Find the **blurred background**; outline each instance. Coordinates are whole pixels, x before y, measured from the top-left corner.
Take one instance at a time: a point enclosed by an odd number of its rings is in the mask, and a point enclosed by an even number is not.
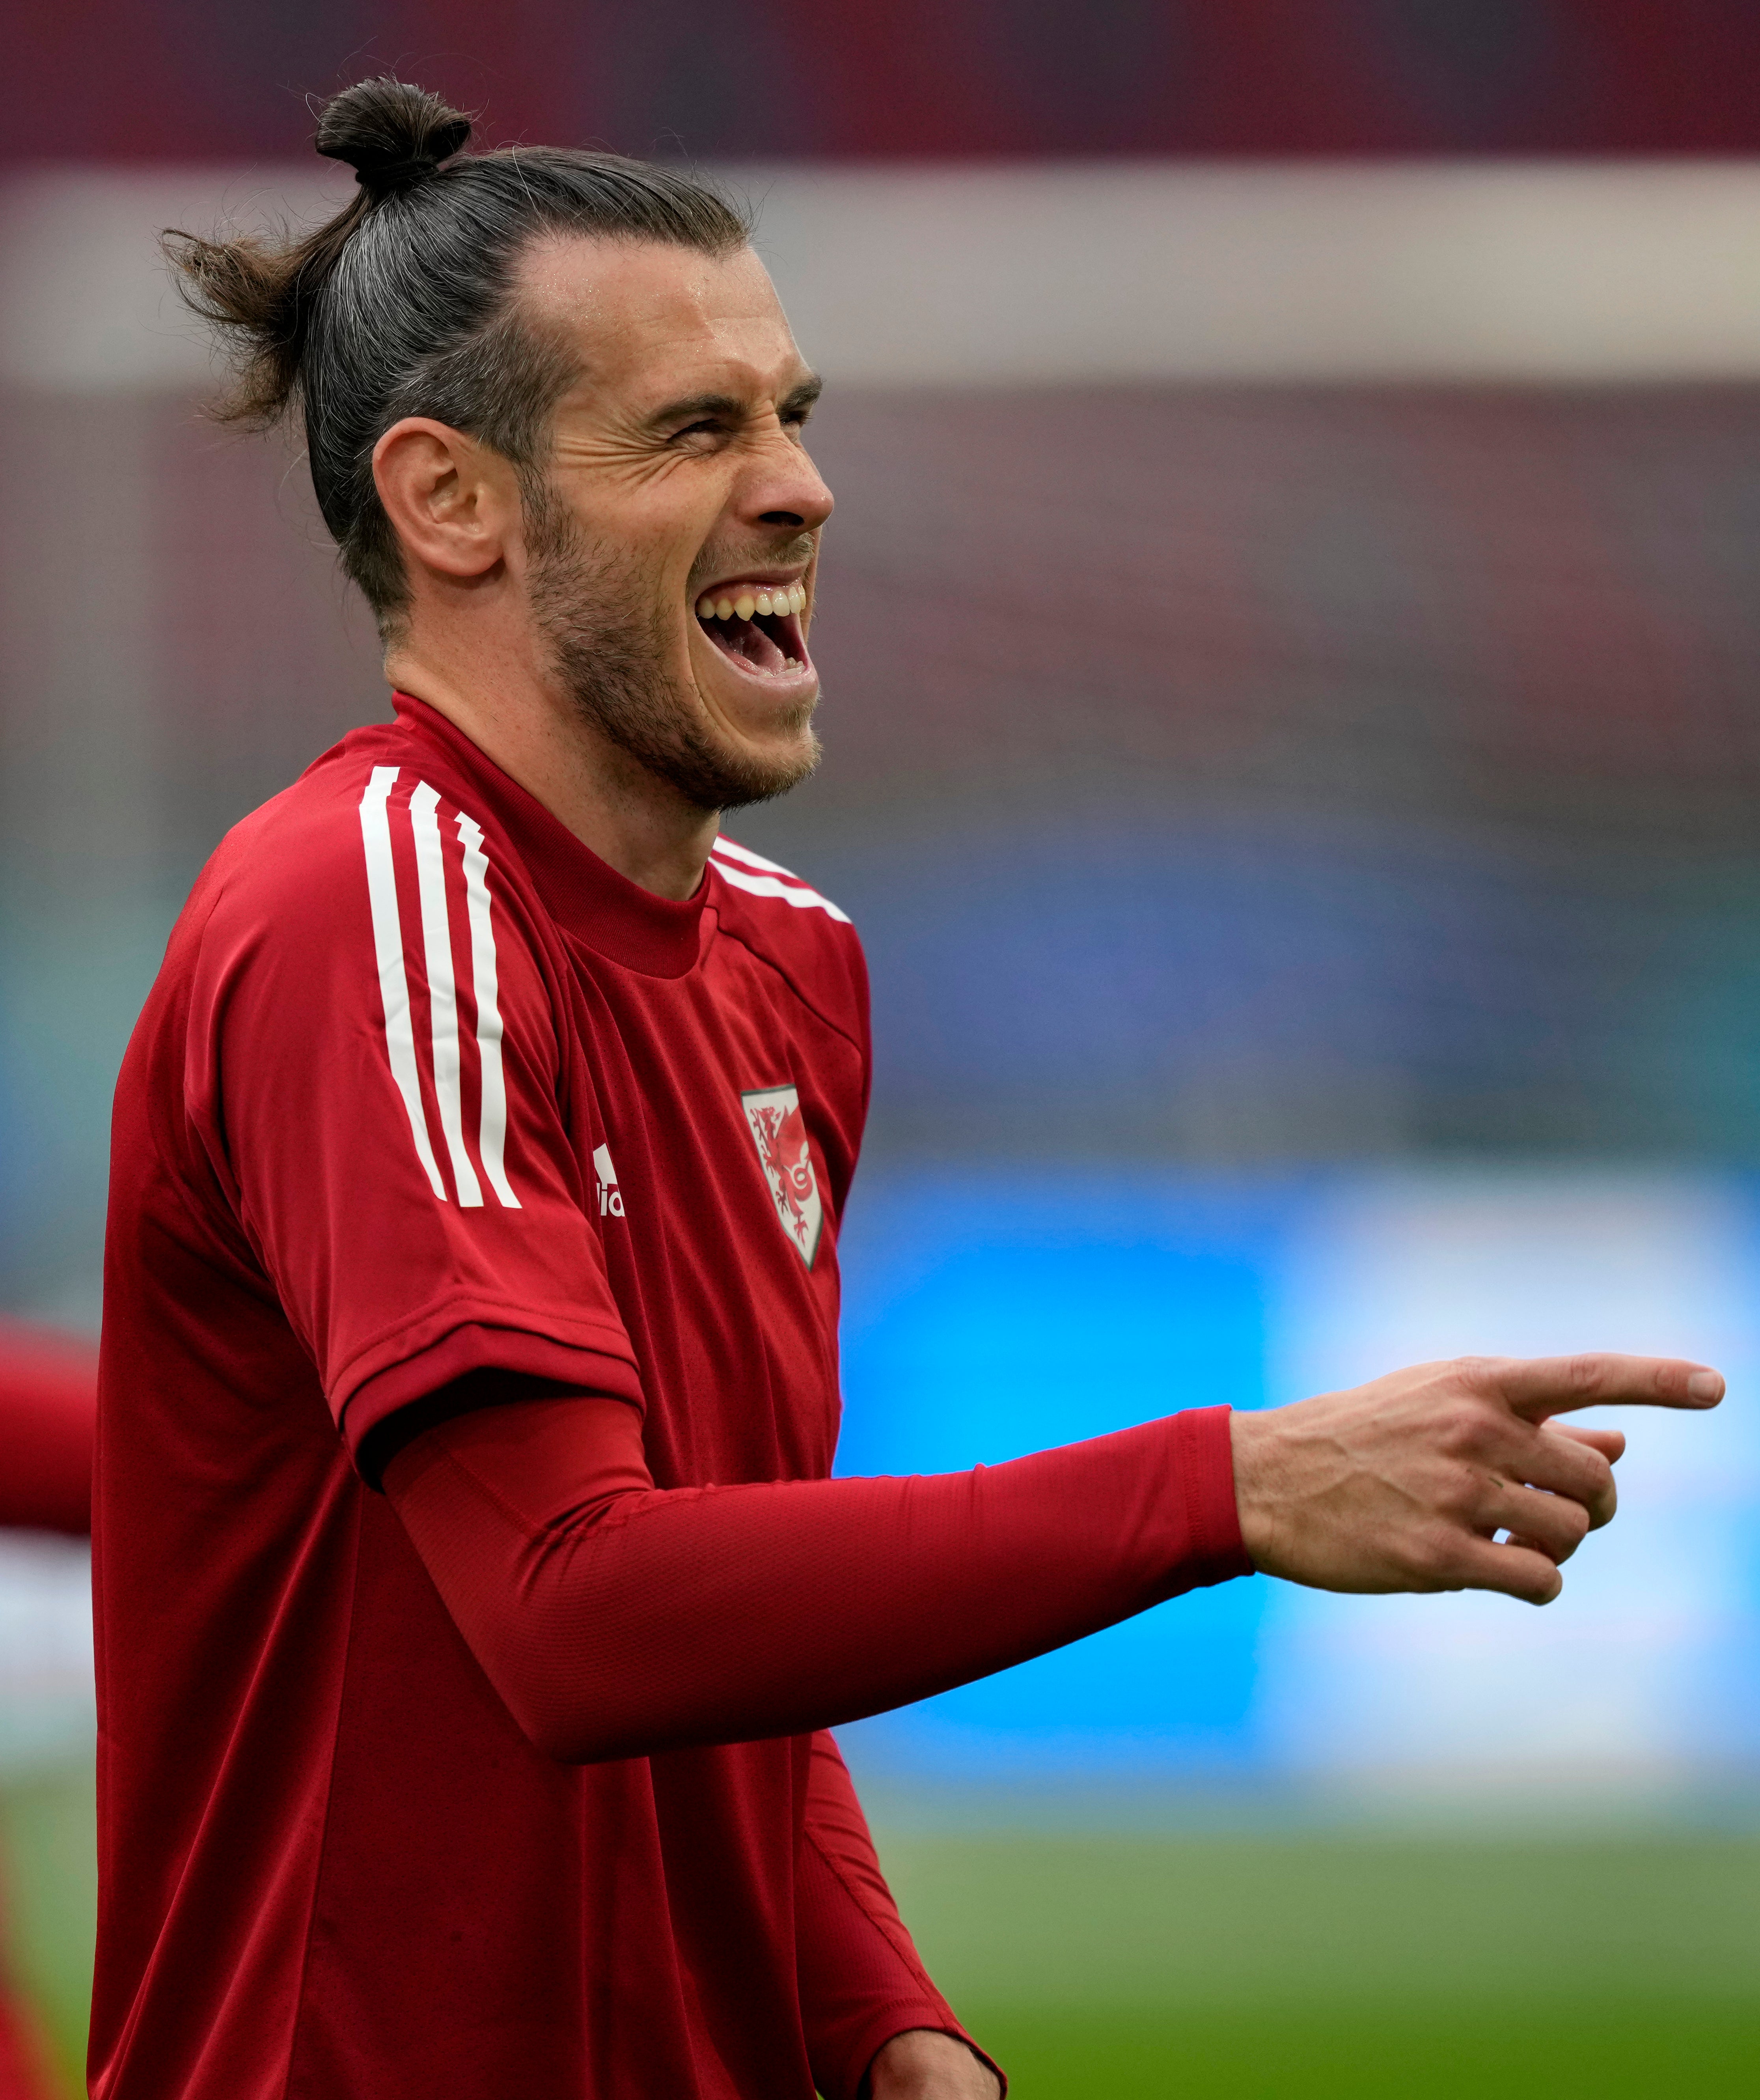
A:
[[[1260,1406],[1440,1354],[1629,1344],[1718,1361],[1732,1397],[1711,1420],[1633,1422],[1621,1516],[1544,1614],[1493,1599],[1343,1599],[1242,1582],[970,1689],[845,1732],[907,1915],[948,1991],[1034,2095],[1634,2094],[1743,2087],[1760,2052],[1760,11],[1737,0],[528,0],[501,7],[34,0],[6,33],[15,90],[0,157],[0,414],[11,496],[0,513],[0,1308],[95,1330],[109,1088],[174,913],[221,832],[353,724],[386,712],[367,621],[340,581],[293,446],[223,437],[201,418],[215,373],[156,263],[157,229],[309,215],[346,192],[310,155],[308,98],[390,68],[484,112],[479,141],[599,142],[707,166],[748,200],[805,350],[830,381],[814,445],[839,499],[820,581],[826,764],[790,801],[729,825],[848,909],[871,958],[878,1059],[872,1139],[848,1224],[845,1471],[959,1467],[1210,1401]],[[12,1970],[64,2078],[78,2058],[90,1926],[90,1652],[79,1549],[19,1538],[0,1555],[0,1742]]]

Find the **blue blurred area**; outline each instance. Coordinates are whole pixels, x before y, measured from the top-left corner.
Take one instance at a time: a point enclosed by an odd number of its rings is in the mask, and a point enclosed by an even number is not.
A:
[[[1170,1188],[1162,1180],[1074,1171],[999,1176],[877,1176],[860,1188],[845,1231],[845,1421],[837,1470],[848,1474],[951,1471],[1001,1461],[1195,1405],[1259,1406],[1265,1400],[1265,1289],[1295,1194],[1291,1189]],[[1174,1757],[1200,1766],[1239,1762],[1251,1732],[1257,1635],[1265,1586],[1253,1581],[1201,1593],[1073,1647],[929,1701],[904,1721],[871,1723],[865,1740],[902,1762],[977,1774],[1024,1762],[1095,1770]]]
[[[846,1474],[947,1471],[1006,1459],[1198,1405],[1252,1408],[1470,1349],[1529,1355],[1587,1346],[1672,1350],[1722,1365],[1735,1397],[1710,1418],[1643,1412],[1629,1420],[1621,1521],[1572,1564],[1563,1601],[1541,1614],[1496,1597],[1336,1598],[1251,1577],[1181,1598],[1066,1649],[848,1732],[862,1772],[904,1782],[1140,1782],[1176,1788],[1277,1780],[1454,1789],[1667,1791],[1682,1801],[1748,1788],[1760,1755],[1753,1657],[1760,1651],[1760,1432],[1743,1401],[1760,1366],[1760,1199],[1752,1182],[1723,1174],[1484,1167],[1203,1176],[1166,1171],[972,1166],[880,1172],[858,1183],[843,1236],[846,1410],[837,1470]]]
[[[1078,1436],[1095,1436],[1187,1405],[1263,1404],[1266,1272],[1283,1239],[1292,1185],[1279,1180],[1255,1192],[1074,1169],[1016,1173],[876,1174],[859,1183],[843,1239],[846,1414],[839,1463],[840,1471],[934,1471],[995,1462]]]

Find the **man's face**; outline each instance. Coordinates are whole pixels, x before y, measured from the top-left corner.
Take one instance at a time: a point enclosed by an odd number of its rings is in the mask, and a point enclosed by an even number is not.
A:
[[[730,807],[780,792],[810,771],[818,752],[810,724],[819,685],[806,645],[819,534],[832,500],[802,446],[802,430],[818,387],[796,349],[766,271],[748,249],[719,259],[669,245],[557,238],[535,247],[522,269],[521,297],[536,324],[562,333],[578,357],[578,375],[556,408],[545,494],[528,515],[529,585],[534,614],[567,696],[613,744],[705,810]]]

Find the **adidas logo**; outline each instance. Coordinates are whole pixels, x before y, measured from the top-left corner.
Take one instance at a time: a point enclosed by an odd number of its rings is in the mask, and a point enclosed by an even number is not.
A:
[[[617,1176],[607,1146],[602,1144],[595,1149],[593,1157],[598,1182],[598,1210],[602,1216],[608,1215],[620,1218],[625,1216],[624,1202],[618,1185]]]

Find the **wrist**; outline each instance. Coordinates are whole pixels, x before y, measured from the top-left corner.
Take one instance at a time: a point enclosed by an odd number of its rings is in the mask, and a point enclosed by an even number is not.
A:
[[[1274,1412],[1232,1412],[1228,1422],[1237,1519],[1242,1549],[1255,1569],[1264,1572],[1273,1559],[1276,1529],[1273,1485],[1275,1474],[1278,1423]]]

